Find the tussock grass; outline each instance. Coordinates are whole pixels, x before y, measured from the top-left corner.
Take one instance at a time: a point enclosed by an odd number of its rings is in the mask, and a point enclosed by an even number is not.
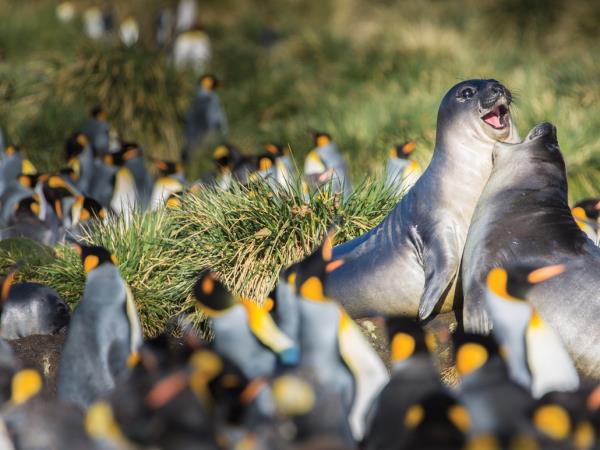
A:
[[[357,187],[353,195],[342,203],[326,189],[316,193],[305,204],[299,189],[293,188],[289,192],[273,193],[265,182],[260,181],[248,187],[235,186],[229,193],[209,188],[198,193],[183,195],[181,208],[145,213],[135,213],[129,222],[118,219],[99,225],[83,238],[85,242],[104,246],[116,256],[121,274],[131,286],[146,335],[154,335],[163,330],[172,318],[192,306],[191,288],[199,271],[209,267],[216,271],[227,286],[237,294],[261,301],[273,287],[280,270],[310,253],[323,239],[329,226],[337,221],[341,225],[335,238],[340,242],[355,237],[378,223],[398,201],[400,194],[385,188],[382,183],[368,180]],[[30,241],[0,242],[0,270],[5,270],[18,259],[24,262],[17,278],[45,283],[55,288],[73,307],[82,296],[85,277],[79,256],[68,246],[59,246],[53,251]]]

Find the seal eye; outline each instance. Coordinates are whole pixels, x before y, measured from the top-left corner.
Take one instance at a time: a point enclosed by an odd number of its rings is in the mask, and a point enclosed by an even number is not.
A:
[[[476,92],[475,88],[467,87],[463,89],[458,93],[458,97],[459,97],[464,100],[472,98],[475,94]]]

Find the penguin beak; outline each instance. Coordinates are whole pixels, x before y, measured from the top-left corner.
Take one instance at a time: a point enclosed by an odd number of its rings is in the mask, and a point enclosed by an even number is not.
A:
[[[566,266],[563,264],[554,265],[546,266],[530,272],[527,278],[528,282],[532,284],[537,284],[543,282],[552,278],[566,271]]]

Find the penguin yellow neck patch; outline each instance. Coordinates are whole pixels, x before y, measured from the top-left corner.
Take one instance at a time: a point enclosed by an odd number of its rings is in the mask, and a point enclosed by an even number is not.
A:
[[[318,301],[322,301],[325,299],[324,294],[323,284],[319,278],[315,276],[310,276],[300,287],[300,294],[305,298],[311,300]]]
[[[465,433],[470,430],[471,423],[470,416],[467,410],[464,406],[460,405],[454,405],[449,408],[448,413],[448,417],[451,422],[461,431]]]
[[[466,375],[478,369],[484,365],[489,358],[488,351],[482,345],[475,343],[465,343],[458,350],[456,358],[456,366],[458,373],[462,376]]]
[[[550,404],[539,407],[534,413],[533,418],[533,422],[536,428],[550,437],[557,440],[562,440],[567,438],[571,431],[571,424],[570,419],[566,411],[561,406],[554,404]]]
[[[12,391],[11,402],[16,405],[19,405],[25,402],[40,392],[42,387],[42,378],[39,372],[33,369],[24,369],[15,374],[12,380]]]
[[[416,345],[415,339],[411,336],[405,333],[396,333],[393,338],[391,344],[391,362],[397,362],[402,361],[408,358],[413,355]]]
[[[424,411],[423,407],[419,404],[411,406],[407,410],[404,419],[404,424],[407,429],[411,430],[416,428],[422,421],[424,417]]]
[[[535,308],[534,308],[532,312],[532,315],[530,319],[529,326],[531,328],[538,328],[542,326],[544,324],[543,320]]]
[[[596,434],[593,428],[589,421],[584,421],[579,424],[575,430],[573,439],[575,446],[577,450],[587,450],[592,448],[596,440]]]
[[[319,135],[316,139],[316,143],[317,147],[321,147],[329,144],[330,142],[330,138],[324,135]]]
[[[485,434],[476,437],[470,440],[464,450],[501,450],[502,448],[500,443],[497,438],[492,435]]]
[[[87,274],[88,273],[97,267],[99,263],[99,257],[95,255],[89,255],[85,257],[84,262],[84,270]]]
[[[507,291],[508,274],[505,269],[501,268],[493,268],[489,273],[487,279],[487,285],[490,290],[495,294],[500,297],[506,300],[518,300],[510,295]]]
[[[111,407],[108,403],[101,401],[91,404],[88,410],[85,418],[84,425],[86,431],[89,436],[96,438],[108,439],[114,442],[124,442],[126,440],[114,418],[113,412]]]

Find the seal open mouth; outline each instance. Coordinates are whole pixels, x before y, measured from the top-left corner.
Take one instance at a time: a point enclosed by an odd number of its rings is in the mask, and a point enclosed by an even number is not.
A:
[[[496,104],[491,110],[481,117],[483,121],[495,129],[503,129],[508,126],[508,122],[509,110],[507,104]]]

